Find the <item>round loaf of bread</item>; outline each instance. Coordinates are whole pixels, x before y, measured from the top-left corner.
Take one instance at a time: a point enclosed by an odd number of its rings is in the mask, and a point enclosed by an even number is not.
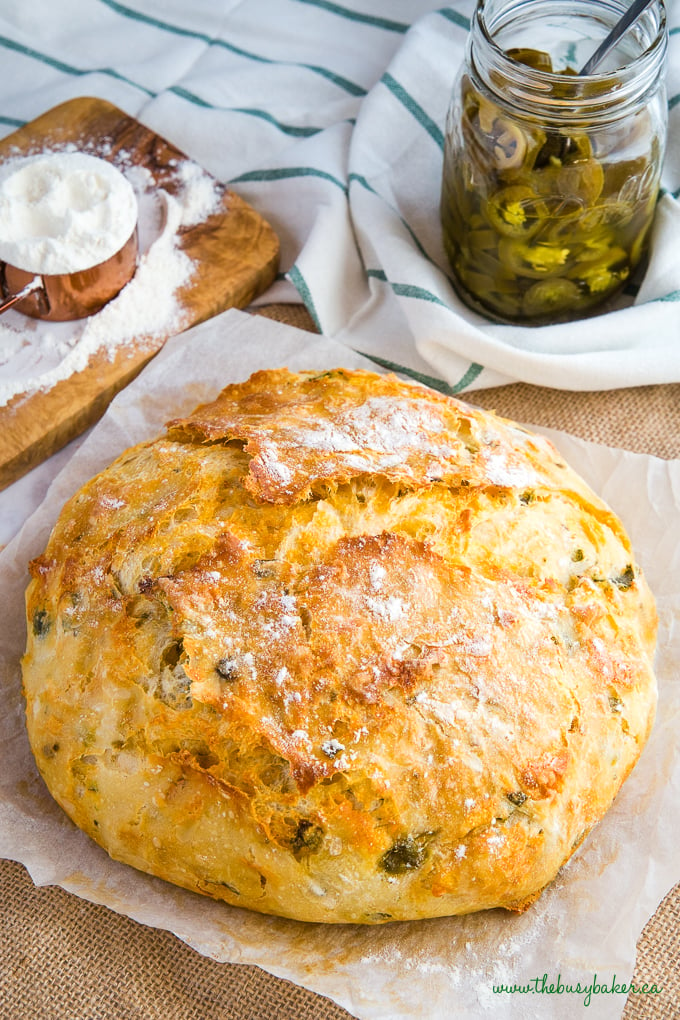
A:
[[[463,913],[495,907],[523,910],[550,881],[609,807],[640,753],[653,723],[656,693],[652,664],[656,632],[655,606],[620,521],[562,459],[550,442],[518,425],[392,376],[342,370],[298,373],[272,369],[225,388],[216,400],[169,424],[164,436],[129,449],[66,504],[43,554],[34,561],[27,595],[28,645],[23,664],[29,740],[48,789],[71,819],[119,861],[231,904],[302,920],[369,923]]]

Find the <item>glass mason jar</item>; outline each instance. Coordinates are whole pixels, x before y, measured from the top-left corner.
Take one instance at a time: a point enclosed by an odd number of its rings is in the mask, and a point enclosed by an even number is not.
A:
[[[480,0],[469,36],[466,59],[454,85],[446,126],[441,205],[443,238],[454,285],[465,303],[493,320],[537,325],[587,316],[624,286],[645,253],[658,194],[667,130],[667,102],[664,82],[667,38],[663,0],[654,1],[600,66],[588,77],[576,74],[627,8],[625,0]]]

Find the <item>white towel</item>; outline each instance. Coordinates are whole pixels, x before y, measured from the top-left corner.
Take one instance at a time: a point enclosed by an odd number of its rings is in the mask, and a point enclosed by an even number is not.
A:
[[[624,307],[577,323],[533,328],[492,324],[460,303],[447,276],[438,214],[444,120],[452,84],[462,56],[474,2],[462,0],[441,9],[426,0],[227,0],[217,13],[215,0],[164,0],[64,0],[33,0],[29,6],[10,0],[0,6],[0,129],[7,133],[62,101],[82,94],[106,98],[162,135],[248,200],[272,223],[282,241],[282,275],[259,302],[303,300],[324,333],[380,362],[454,392],[518,380],[559,388],[594,390],[680,380],[680,187],[680,3],[669,2],[669,142],[650,264],[639,294],[624,299]]]

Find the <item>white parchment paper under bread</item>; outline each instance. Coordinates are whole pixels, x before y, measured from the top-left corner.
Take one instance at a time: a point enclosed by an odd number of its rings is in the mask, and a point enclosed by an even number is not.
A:
[[[613,807],[538,902],[521,916],[495,911],[474,915],[368,927],[309,924],[255,914],[199,897],[113,861],[72,824],[51,799],[36,770],[25,733],[19,661],[25,644],[24,601],[28,560],[40,552],[65,500],[126,447],[161,432],[166,421],[215,396],[226,383],[243,379],[256,369],[287,365],[290,369],[375,366],[336,342],[265,319],[232,310],[172,340],[136,380],[116,398],[104,417],[75,451],[46,464],[38,478],[14,490],[14,516],[25,516],[58,467],[44,500],[0,555],[0,672],[3,710],[0,720],[0,855],[24,863],[37,885],[54,884],[152,926],[170,930],[201,953],[217,960],[254,964],[333,999],[361,1020],[472,1018],[611,1018],[621,1016],[627,995],[610,989],[628,984],[633,976],[636,939],[663,896],[680,878],[680,744],[680,463],[590,444],[561,433],[548,433],[565,457],[622,518],[657,601],[660,623],[658,656],[659,708],[651,740]],[[493,991],[502,984],[525,991]]]

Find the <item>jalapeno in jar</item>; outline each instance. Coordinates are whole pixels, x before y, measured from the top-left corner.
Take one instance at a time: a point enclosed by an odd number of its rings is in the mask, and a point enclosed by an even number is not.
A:
[[[609,82],[578,78],[570,66],[555,72],[550,53],[516,46],[505,51],[506,64],[497,63],[484,81],[470,61],[459,76],[447,123],[441,203],[442,234],[454,284],[468,304],[498,320],[541,324],[589,314],[624,286],[644,254],[655,209],[664,145],[664,122],[657,105],[645,104],[607,116]],[[519,103],[533,87],[539,92],[535,107]]]

